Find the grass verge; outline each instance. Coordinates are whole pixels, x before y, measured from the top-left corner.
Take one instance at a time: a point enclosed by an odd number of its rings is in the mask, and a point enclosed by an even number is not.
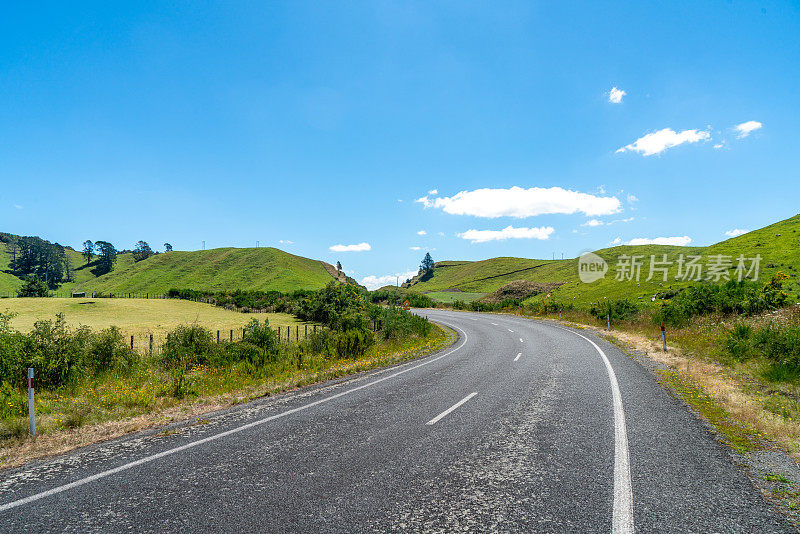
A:
[[[64,453],[72,449],[144,429],[160,426],[255,399],[312,384],[398,363],[430,354],[452,344],[456,338],[455,333],[435,324],[430,334],[424,338],[406,338],[400,341],[382,341],[370,348],[363,358],[352,360],[315,357],[302,363],[299,367],[289,362],[258,368],[243,362],[222,368],[194,367],[181,376],[181,396],[175,396],[176,386],[170,372],[147,360],[129,373],[110,373],[70,389],[37,392],[37,439],[27,437],[27,420],[23,417],[4,419],[0,441],[0,469],[13,467],[33,459]]]

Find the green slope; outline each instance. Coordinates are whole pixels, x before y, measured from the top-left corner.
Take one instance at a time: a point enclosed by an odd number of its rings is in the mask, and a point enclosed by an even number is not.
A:
[[[323,287],[333,279],[322,262],[290,254],[274,248],[221,248],[210,250],[189,252],[177,251],[153,256],[140,262],[134,262],[130,254],[121,254],[113,271],[99,277],[93,277],[90,266],[76,270],[76,283],[63,286],[62,290],[99,291],[107,293],[163,293],[172,288],[203,290],[233,290],[237,289],[290,291],[297,289],[315,289]]]
[[[22,281],[18,278],[11,274],[2,271],[8,270],[8,265],[11,258],[6,249],[5,245],[0,243],[0,296],[5,296],[15,294],[18,289],[22,285]]]
[[[563,282],[562,286],[552,292],[552,297],[566,304],[571,302],[580,308],[603,299],[629,298],[641,303],[648,303],[656,292],[687,286],[692,281],[676,281],[678,255],[703,255],[702,263],[706,264],[711,256],[719,254],[732,256],[735,264],[736,257],[742,254],[749,259],[757,254],[761,256],[759,280],[767,280],[776,272],[781,270],[792,277],[789,287],[793,297],[797,289],[797,276],[800,271],[800,215],[752,232],[706,247],[681,247],[654,245],[613,247],[595,252],[610,264],[606,277],[590,284],[582,283],[578,275],[578,259],[556,260],[535,260],[519,258],[497,258],[473,262],[440,262],[429,280],[412,284],[410,291],[435,292],[448,289],[485,293],[494,291],[506,283],[516,280],[528,280],[538,282]],[[615,280],[617,262],[620,255],[643,256],[640,280]],[[659,262],[665,253],[672,264],[665,282],[661,275],[647,282],[651,255]],[[546,294],[528,299],[531,302],[546,298]]]

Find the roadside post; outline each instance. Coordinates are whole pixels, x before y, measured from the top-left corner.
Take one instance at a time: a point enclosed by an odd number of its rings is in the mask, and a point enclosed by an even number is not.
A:
[[[34,381],[33,383],[34,372],[33,368],[28,368],[28,393],[29,415],[29,421],[30,435],[34,438],[36,434],[35,425],[34,391]]]
[[[667,352],[666,335],[665,330],[665,326],[663,321],[662,319],[660,327],[661,329],[662,340],[663,352]]]
[[[153,356],[152,355],[153,353],[153,346],[154,342],[153,335],[154,334],[150,333],[149,338],[149,355]]]
[[[607,314],[607,330],[609,331],[611,330],[610,323],[610,314]]]

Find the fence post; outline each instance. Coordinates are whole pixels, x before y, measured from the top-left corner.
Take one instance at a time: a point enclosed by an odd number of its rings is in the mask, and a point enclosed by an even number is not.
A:
[[[299,341],[299,325],[296,325],[296,341],[300,342]]]
[[[290,341],[290,327],[291,326],[287,325],[287,331],[286,340],[288,344]]]
[[[313,332],[316,333],[316,328],[317,328],[316,324],[314,325],[313,326]]]
[[[304,337],[305,339],[308,335],[308,325],[305,325]]]
[[[279,343],[280,341],[280,327],[277,327],[277,337]]]
[[[28,368],[28,394],[29,416],[29,425],[30,435],[35,438],[36,433],[35,424],[34,392],[34,384],[33,380],[34,376],[34,372],[33,368]]]
[[[660,329],[661,327],[662,340],[663,352],[667,352],[666,335],[665,330],[665,326],[663,320],[661,322]]]
[[[610,323],[610,314],[607,314],[607,330],[609,331],[611,330]]]
[[[154,334],[150,333],[149,338],[149,353],[152,357],[153,351],[153,335]]]
[[[230,332],[230,341],[232,344],[233,340],[233,329],[231,329]]]
[[[132,334],[130,340],[130,345],[132,351],[134,348],[134,337]]]
[[[221,331],[217,330],[217,335],[216,340],[217,338],[217,343],[221,342],[220,341],[220,332]]]

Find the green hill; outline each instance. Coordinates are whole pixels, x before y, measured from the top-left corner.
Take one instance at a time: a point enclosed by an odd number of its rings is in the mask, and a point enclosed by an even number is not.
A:
[[[439,298],[443,291],[459,290],[469,293],[490,293],[513,281],[520,280],[544,283],[556,282],[563,284],[549,294],[564,304],[574,303],[577,307],[586,307],[592,302],[607,299],[627,298],[647,304],[657,292],[683,287],[694,282],[677,280],[679,256],[701,255],[704,278],[708,263],[717,255],[729,256],[734,266],[726,272],[735,277],[736,258],[740,255],[750,258],[761,255],[759,280],[767,280],[779,269],[792,277],[789,289],[794,294],[797,290],[797,275],[800,270],[800,215],[789,219],[707,247],[683,247],[656,245],[620,246],[595,251],[610,267],[604,278],[589,284],[581,282],[578,273],[578,259],[552,260],[539,260],[503,257],[479,261],[449,261],[437,263],[432,277],[425,281],[416,278],[411,281],[409,290],[427,293],[434,299],[449,301],[457,297],[451,292],[447,299]],[[642,256],[641,275],[638,280],[616,280],[618,260],[623,255]],[[660,273],[648,281],[651,257],[655,255],[655,262],[662,261],[665,253],[667,262],[672,262],[665,281]],[[532,302],[548,297],[543,294],[529,298],[526,302]]]
[[[290,254],[275,248],[220,248],[210,250],[189,252],[177,251],[156,255],[139,262],[134,262],[131,254],[119,255],[114,270],[99,277],[91,277],[91,266],[75,270],[76,283],[64,285],[62,291],[75,289],[79,291],[113,293],[164,293],[172,288],[203,290],[234,290],[238,289],[291,291],[297,289],[319,289],[334,279],[330,272],[331,267],[322,262]]]
[[[289,291],[297,289],[318,289],[335,279],[355,283],[327,263],[298,256],[273,248],[223,248],[193,252],[177,251],[155,255],[143,261],[135,262],[131,253],[118,254],[114,269],[109,273],[98,276],[95,261],[87,263],[81,253],[66,247],[65,252],[73,268],[73,281],[64,284],[55,292],[63,294],[73,291],[116,293],[139,293],[162,294],[172,288],[202,290],[270,290]],[[5,246],[0,246],[0,296],[14,294],[23,282],[8,271],[10,256]]]

